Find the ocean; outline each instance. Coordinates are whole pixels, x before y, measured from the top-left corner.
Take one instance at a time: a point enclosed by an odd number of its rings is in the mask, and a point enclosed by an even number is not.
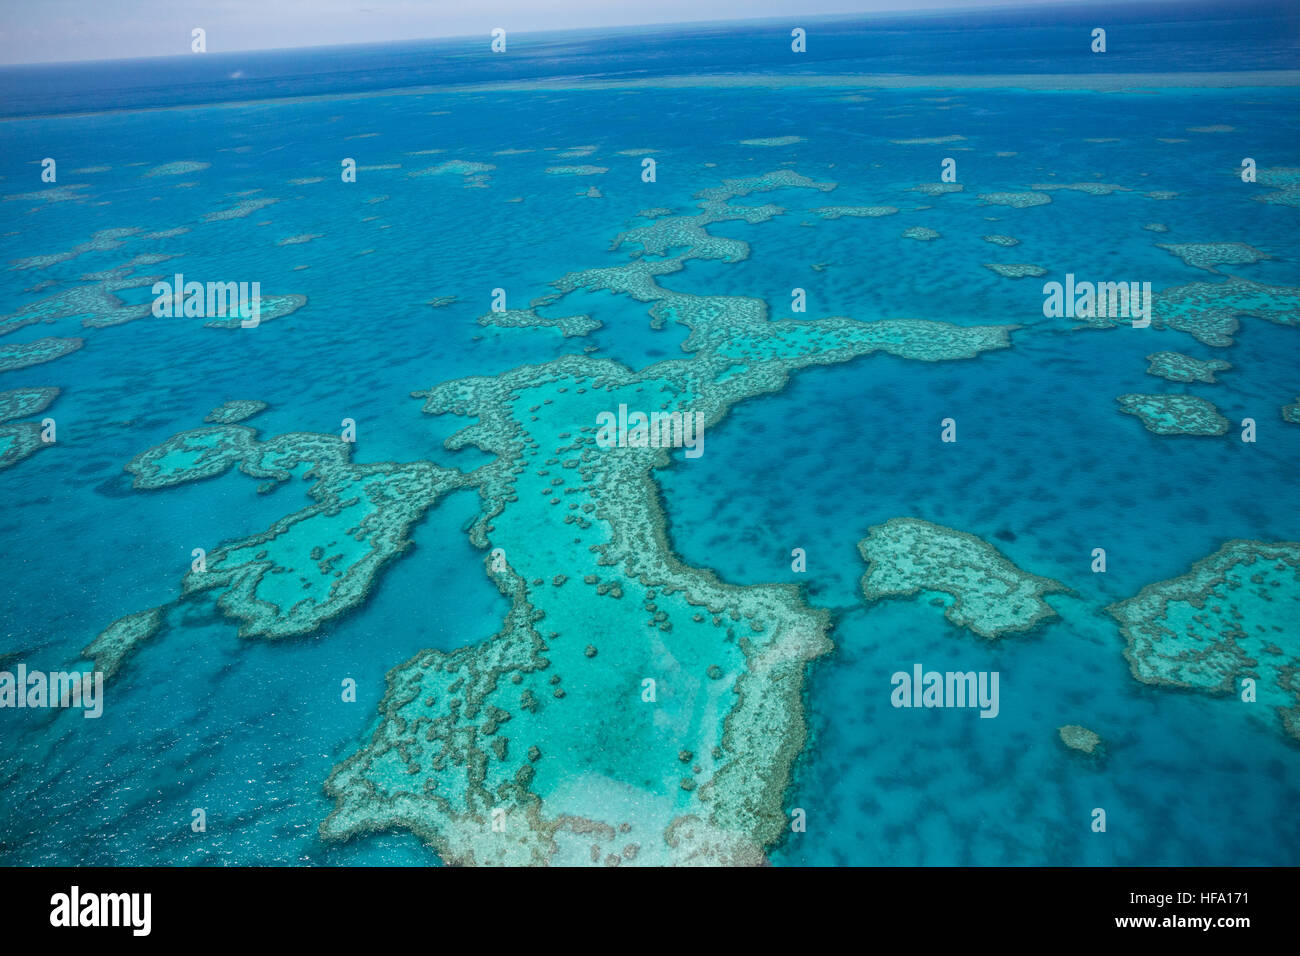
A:
[[[370,865],[548,861],[679,862],[683,847],[709,861],[813,865],[1294,865],[1300,861],[1300,749],[1284,713],[1300,706],[1300,585],[1297,492],[1300,311],[1300,16],[1293,5],[1229,3],[775,21],[510,36],[503,55],[488,38],[0,69],[0,408],[15,407],[0,430],[0,670],[107,670],[102,715],[0,706],[0,862],[13,865]],[[1238,539],[1269,569],[1277,622],[1234,574],[1172,598],[1238,623],[1125,626],[1116,605],[1184,575]],[[620,405],[704,413],[704,450],[596,447],[595,414]],[[1157,299],[1150,326],[1045,315],[1043,284],[1077,280],[1149,283]],[[256,327],[155,313],[156,282],[260,282],[264,313]],[[896,706],[893,676],[923,670],[1000,675],[1000,710]],[[891,551],[877,569],[905,579],[892,595],[864,595],[864,542],[898,518],[918,519],[938,550]],[[1030,589],[1057,581],[1041,619],[982,632],[959,619],[1011,579]],[[111,661],[85,649],[116,621],[158,607],[166,619]],[[1221,359],[1212,382],[1152,375],[1150,355],[1168,351],[1194,370]],[[1127,414],[1119,396],[1197,396],[1203,404]],[[1103,743],[1090,754],[1064,744],[1059,727],[1086,726]],[[266,403],[246,419],[204,422],[224,402]],[[792,28],[806,28],[807,54],[791,51]]]

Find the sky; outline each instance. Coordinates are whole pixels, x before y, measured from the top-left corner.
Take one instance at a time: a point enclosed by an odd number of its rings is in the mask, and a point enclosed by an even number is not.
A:
[[[1026,5],[1026,0],[33,0],[0,0],[0,64],[126,59],[190,54],[191,30],[197,26],[206,30],[207,52],[229,52],[490,34],[493,27],[518,32],[789,16],[791,23],[814,16]]]

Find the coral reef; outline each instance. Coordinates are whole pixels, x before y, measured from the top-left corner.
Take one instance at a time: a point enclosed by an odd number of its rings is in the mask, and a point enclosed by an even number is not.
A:
[[[1043,599],[1045,594],[1070,590],[1058,582],[1022,571],[989,544],[976,536],[914,518],[895,518],[872,528],[857,547],[869,567],[860,584],[866,600],[873,601],[889,597],[908,597],[924,591],[947,594],[952,600],[946,606],[945,617],[957,627],[965,627],[983,638],[996,639],[1012,633],[1028,631],[1044,619],[1057,614]]]
[[[0,372],[15,370],[53,361],[79,349],[83,346],[85,340],[75,337],[45,337],[29,342],[0,346]]]
[[[923,241],[930,241],[941,237],[941,235],[937,230],[922,226],[911,226],[902,233],[902,237]]]
[[[1185,575],[1145,586],[1139,594],[1106,609],[1118,621],[1127,644],[1125,652],[1133,676],[1144,683],[1183,688],[1246,700],[1243,680],[1250,679],[1258,702],[1276,709],[1283,731],[1300,741],[1300,599],[1300,543],[1233,540],[1197,563]]]
[[[0,393],[0,423],[33,417],[45,410],[59,395],[61,389],[54,387],[15,389]]]
[[[1273,257],[1245,243],[1237,242],[1221,242],[1219,243],[1182,243],[1166,244],[1156,243],[1157,247],[1165,250],[1178,257],[1189,266],[1217,273],[1216,265],[1243,265],[1252,263]]]
[[[1058,728],[1058,737],[1066,747],[1089,756],[1099,756],[1105,751],[1100,736],[1094,732],[1080,725],[1066,725]]]
[[[1171,381],[1185,383],[1201,383],[1212,384],[1216,382],[1216,373],[1232,369],[1231,363],[1217,359],[1199,359],[1172,351],[1160,351],[1146,356],[1148,363],[1147,373]]]
[[[772,214],[767,207],[730,207],[733,197],[787,186],[832,189],[784,171],[734,181],[698,194],[700,214],[661,219],[618,236],[613,248],[635,243],[648,254],[684,246],[677,257],[578,271],[552,283],[562,294],[579,289],[619,292],[647,304],[654,323],[689,329],[683,358],[662,361],[640,372],[588,356],[571,356],[494,375],[451,381],[421,392],[426,413],[462,415],[473,422],[445,442],[450,451],[473,445],[494,459],[464,479],[478,486],[484,509],[469,531],[472,543],[485,550],[485,570],[512,603],[506,622],[490,640],[453,652],[424,651],[391,672],[379,724],[369,745],[338,766],[325,786],[337,805],[320,830],[328,840],[400,826],[412,830],[454,863],[757,863],[788,825],[781,803],[805,735],[802,693],[805,664],[829,650],[828,618],[787,585],[734,586],[676,560],[669,544],[653,471],[671,461],[668,448],[600,447],[595,440],[597,414],[621,405],[702,415],[707,429],[746,397],[778,391],[796,370],[880,351],[929,362],[965,358],[1007,345],[1008,326],[966,328],[919,320],[864,323],[842,318],[771,321],[762,299],[678,293],[657,284],[692,258],[739,258],[740,249],[706,234],[706,224],[740,218],[759,223]],[[658,686],[657,698],[642,698],[647,676]],[[685,777],[680,753],[695,755]]]
[[[601,327],[601,323],[585,315],[577,315],[554,318],[542,317],[530,308],[487,313],[477,320],[479,325],[501,328],[557,328],[565,338],[583,336]]]
[[[264,402],[257,400],[232,400],[224,403],[209,413],[204,419],[205,423],[226,424],[234,424],[245,420],[265,410],[269,406]]]
[[[1027,263],[1018,264],[986,263],[985,267],[1006,278],[1034,278],[1046,275],[1048,270],[1039,265]]]
[[[1225,434],[1230,426],[1228,420],[1222,416],[1211,402],[1197,396],[1176,394],[1125,394],[1117,398],[1123,412],[1137,416],[1148,431],[1161,435],[1215,436]]]
[[[893,215],[899,212],[898,207],[888,206],[829,206],[813,209],[812,212],[824,219],[832,220],[845,217],[872,218]]]
[[[1003,205],[1015,208],[1023,208],[1051,203],[1051,197],[1041,191],[1023,192],[995,192],[983,194],[979,194],[977,198],[989,205]]]

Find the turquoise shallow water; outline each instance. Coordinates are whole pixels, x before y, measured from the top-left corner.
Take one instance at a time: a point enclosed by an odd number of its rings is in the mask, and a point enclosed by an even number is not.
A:
[[[230,399],[261,399],[271,407],[248,423],[266,436],[360,423],[356,462],[430,460],[469,469],[485,456],[441,448],[461,422],[423,414],[412,390],[595,348],[635,369],[681,353],[682,328],[651,329],[644,307],[621,295],[574,292],[543,315],[589,314],[604,325],[586,337],[478,326],[496,287],[519,309],[569,271],[627,261],[610,243],[647,207],[690,213],[696,193],[725,179],[789,168],[837,189],[762,192],[736,204],[784,207],[771,222],[714,224],[708,231],[751,243],[743,262],[693,261],[660,284],[684,292],[757,296],[784,319],[794,286],[808,291],[808,317],[927,318],[962,324],[1022,324],[1009,349],[933,365],[877,355],[797,373],[781,393],[743,402],[707,434],[706,454],[659,473],[672,546],[683,561],[736,584],[789,580],[835,616],[834,653],[812,665],[806,695],[811,735],[785,802],[808,811],[808,827],[772,851],[777,864],[1295,864],[1300,858],[1300,760],[1268,711],[1134,681],[1106,605],[1184,571],[1230,538],[1300,541],[1295,479],[1300,430],[1278,414],[1300,391],[1295,329],[1247,317],[1231,349],[1211,349],[1173,330],[1080,330],[1041,315],[1041,280],[1000,278],[985,263],[1038,263],[1053,277],[1140,278],[1159,288],[1220,278],[1155,247],[1156,242],[1247,242],[1272,258],[1222,271],[1271,284],[1300,285],[1295,207],[1254,201],[1268,187],[1239,182],[1243,154],[1270,168],[1300,165],[1293,88],[1109,93],[855,88],[436,92],[10,121],[3,124],[1,261],[65,251],[105,228],[138,227],[120,246],[37,269],[0,269],[6,312],[148,252],[178,256],[139,273],[259,278],[264,294],[302,293],[309,304],[246,335],[163,317],[86,330],[77,315],[13,331],[0,345],[78,334],[86,347],[57,361],[0,374],[0,390],[57,385],[58,445],[0,473],[6,505],[0,521],[0,653],[55,671],[114,619],[175,598],[192,549],[255,534],[310,501],[298,482],[260,496],[256,480],[238,473],[155,492],[133,491],[123,465]],[[436,858],[404,832],[325,847],[315,829],[333,806],[320,788],[330,769],[367,740],[388,670],[422,649],[468,647],[495,633],[508,607],[464,535],[479,506],[472,490],[444,498],[413,530],[414,549],[387,567],[364,605],[304,637],[273,643],[245,639],[202,598],[113,678],[103,719],[0,710],[0,859],[12,863],[419,863]],[[924,599],[863,605],[857,544],[871,526],[897,516],[916,516],[983,537],[1023,569],[1067,583],[1077,595],[1050,598],[1061,617],[996,645],[950,626]],[[888,675],[917,661],[937,670],[999,670],[1002,714],[891,709]],[[1155,436],[1114,402],[1132,392],[1189,392],[1210,399],[1235,426],[1224,439]],[[1216,385],[1177,386],[1146,374],[1145,355],[1160,348],[1233,362]],[[1115,183],[1129,190],[1103,196],[1057,191],[1048,206],[983,206],[977,194],[1076,181]],[[1088,765],[1054,739],[1065,723],[1084,723],[1108,742],[1105,764]],[[74,201],[13,198],[41,188],[31,157],[55,156]],[[956,157],[963,193],[929,198],[910,187],[935,180],[946,156]],[[493,164],[483,189],[458,174],[408,176],[451,159]],[[811,211],[825,205],[896,205],[895,216],[823,220]],[[205,222],[249,192],[279,201],[244,218]],[[145,171],[178,160],[211,163],[201,171],[146,178]],[[338,182],[340,156],[372,166],[356,182]],[[192,807],[207,808],[210,832],[199,841],[188,830]],[[549,165],[604,166],[591,177],[546,175]],[[641,182],[640,149],[654,149],[659,181]],[[742,138],[802,136],[789,146],[742,146]],[[1243,417],[1259,421],[1255,445],[1234,440]],[[957,444],[938,443],[940,419],[958,419]],[[1090,810],[1108,808],[1108,833],[1089,832]],[[1107,548],[1108,574],[1089,573],[1092,548]],[[808,550],[808,573],[790,571],[792,547]],[[338,701],[342,678],[357,680],[356,704]],[[912,225],[939,231],[932,242],[901,237]],[[955,135],[963,140],[925,146],[891,141]],[[982,240],[994,232],[1021,240],[1008,250]],[[141,234],[179,227],[189,232],[155,240]]]

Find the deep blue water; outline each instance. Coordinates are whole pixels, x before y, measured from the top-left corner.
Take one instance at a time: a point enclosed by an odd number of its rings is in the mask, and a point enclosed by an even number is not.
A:
[[[883,14],[864,19],[795,16],[776,20],[508,35],[508,56],[493,54],[486,36],[319,49],[171,56],[116,62],[0,68],[0,116],[176,105],[546,78],[646,79],[684,74],[881,74],[932,75],[1141,73],[1296,69],[1300,62],[1300,12],[1291,0],[1246,0],[1240,3],[1194,2],[1037,6],[914,15]],[[790,53],[790,30],[797,25],[810,32],[805,54]],[[1108,44],[1104,57],[1090,52],[1091,29],[1107,28]]]

